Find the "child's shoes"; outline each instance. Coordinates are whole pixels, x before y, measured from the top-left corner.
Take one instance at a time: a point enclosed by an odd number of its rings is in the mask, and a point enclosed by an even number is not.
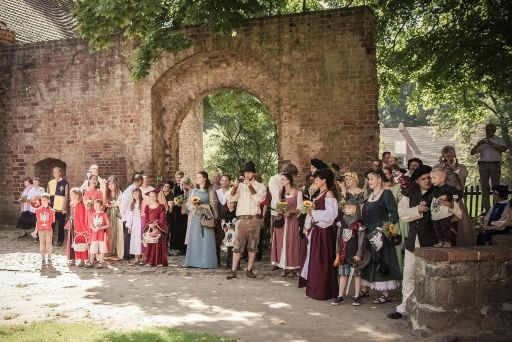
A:
[[[336,306],[337,306],[344,303],[344,298],[339,296],[332,302],[331,301],[331,305]]]
[[[362,303],[362,301],[360,297],[354,297],[352,305],[355,306],[360,306]]]

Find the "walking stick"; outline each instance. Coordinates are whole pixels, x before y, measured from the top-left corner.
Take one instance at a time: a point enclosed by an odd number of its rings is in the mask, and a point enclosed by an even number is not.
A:
[[[352,262],[351,269],[349,277],[347,284],[346,291],[346,296],[348,296],[349,292],[350,285],[355,272],[356,264]]]

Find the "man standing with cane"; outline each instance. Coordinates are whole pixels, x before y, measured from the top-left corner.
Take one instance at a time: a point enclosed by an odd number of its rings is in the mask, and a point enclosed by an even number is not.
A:
[[[253,271],[254,262],[258,248],[262,216],[260,207],[260,203],[265,199],[266,193],[266,187],[261,183],[257,182],[254,178],[256,171],[254,162],[247,162],[243,170],[244,176],[243,184],[236,181],[232,189],[228,194],[229,202],[237,202],[237,207],[236,212],[237,218],[236,237],[234,242],[233,255],[232,271],[228,274],[227,279],[232,279],[237,277],[236,271],[240,261],[241,255],[244,251],[246,243],[249,252],[248,265],[246,275],[251,278],[256,278],[256,274]]]

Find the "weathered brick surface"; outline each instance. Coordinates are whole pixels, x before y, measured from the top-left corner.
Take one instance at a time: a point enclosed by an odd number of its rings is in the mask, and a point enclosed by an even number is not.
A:
[[[347,9],[258,19],[250,22],[239,29],[236,36],[213,36],[198,28],[189,29],[194,42],[193,47],[177,54],[163,56],[153,68],[148,78],[135,84],[130,77],[130,61],[133,56],[133,43],[120,39],[110,49],[97,53],[91,53],[87,43],[80,39],[0,47],[0,124],[2,143],[0,147],[0,205],[5,208],[0,215],[12,219],[18,210],[14,202],[20,190],[22,177],[50,171],[48,166],[35,168],[37,163],[48,158],[58,159],[66,164],[66,172],[71,184],[79,184],[83,179],[88,166],[93,163],[100,165],[100,175],[116,174],[124,185],[133,170],[143,170],[151,176],[161,175],[167,179],[179,168],[186,168],[185,162],[193,166],[186,171],[192,173],[202,163],[201,146],[196,157],[189,155],[186,138],[201,142],[200,123],[193,124],[188,113],[194,113],[193,106],[204,96],[220,89],[238,89],[250,92],[266,105],[276,123],[278,131],[278,150],[280,163],[291,161],[300,166],[302,172],[307,171],[309,159],[313,156],[340,163],[361,172],[378,150],[377,83],[374,42],[375,18],[368,8]]]

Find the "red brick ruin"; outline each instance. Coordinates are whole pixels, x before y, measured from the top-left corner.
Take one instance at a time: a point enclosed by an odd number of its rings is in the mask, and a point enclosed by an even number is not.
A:
[[[141,170],[153,177],[157,176],[170,177],[178,168],[193,173],[202,167],[202,98],[221,89],[235,89],[247,91],[264,103],[270,112],[277,128],[279,163],[294,162],[306,173],[311,156],[339,163],[360,172],[378,152],[378,89],[374,38],[375,18],[369,7],[354,8],[263,18],[249,21],[232,36],[214,36],[199,28],[189,28],[188,32],[193,41],[192,47],[175,55],[164,55],[152,68],[149,77],[136,83],[130,78],[135,43],[121,38],[108,50],[92,53],[86,41],[75,38],[24,44],[10,44],[8,39],[0,41],[0,124],[2,135],[0,150],[0,193],[1,219],[9,223],[18,213],[17,200],[24,176],[40,176],[44,184],[51,176],[51,168],[56,165],[65,167],[66,176],[73,186],[82,183],[89,165],[98,163],[101,176],[117,175],[124,187],[131,172]]]

